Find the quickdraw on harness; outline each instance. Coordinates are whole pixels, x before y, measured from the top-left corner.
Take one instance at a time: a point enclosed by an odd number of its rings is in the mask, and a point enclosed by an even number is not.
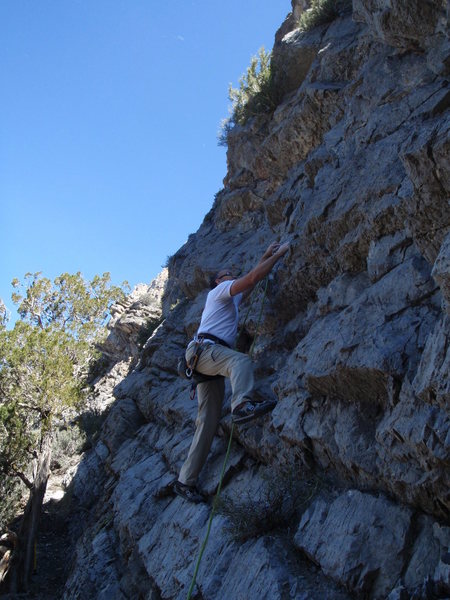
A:
[[[192,580],[188,591],[187,600],[191,600],[192,594],[195,586],[196,580],[202,557],[208,541],[212,524],[212,521],[215,514],[220,496],[223,480],[231,448],[234,429],[234,424],[232,421],[226,454],[222,467],[221,473],[217,490],[213,503],[211,512],[208,523],[206,535],[205,535],[196,564]],[[268,277],[266,279],[265,285],[256,327],[255,334],[252,344],[249,351],[249,356],[252,356],[254,347],[258,334],[265,298],[267,293],[268,281]],[[254,302],[252,302],[248,310],[241,328],[244,327]],[[253,293],[256,292],[257,287]]]

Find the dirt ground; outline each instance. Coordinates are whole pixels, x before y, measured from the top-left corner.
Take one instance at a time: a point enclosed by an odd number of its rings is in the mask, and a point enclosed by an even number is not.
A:
[[[57,502],[50,500],[45,504],[41,517],[36,548],[35,569],[30,580],[28,593],[18,593],[14,594],[0,593],[0,597],[5,600],[21,599],[32,600],[56,600],[62,598],[64,586],[69,572],[75,545],[70,532],[70,524],[67,511]]]
[[[62,597],[63,588],[69,572],[74,545],[71,539],[69,524],[66,512],[61,510],[56,502],[51,500],[45,504],[41,519],[37,544],[35,570],[31,579],[29,593],[24,597],[37,600],[54,600]]]
[[[62,483],[65,472],[61,470],[50,475],[38,530],[35,559],[35,567],[29,583],[29,589],[27,593],[8,594],[0,591],[0,599],[5,600],[21,599],[32,600],[57,600],[63,597],[63,591],[71,566],[78,536],[77,525],[80,516],[73,505],[70,491],[68,494]],[[75,455],[72,459],[75,465],[79,458]]]

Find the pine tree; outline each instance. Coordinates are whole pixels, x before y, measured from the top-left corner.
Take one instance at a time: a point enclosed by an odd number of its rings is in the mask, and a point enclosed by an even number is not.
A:
[[[24,284],[15,279],[12,284],[16,290],[12,297],[17,306],[20,318],[9,332],[3,324],[0,328],[0,462],[1,484],[0,516],[4,521],[10,518],[17,491],[18,480],[28,488],[28,501],[20,523],[19,538],[20,553],[16,563],[15,576],[11,578],[12,590],[27,589],[33,563],[33,555],[39,520],[50,470],[52,439],[58,422],[70,410],[80,406],[84,399],[83,388],[90,364],[99,353],[94,348],[104,335],[111,305],[124,297],[123,287],[111,286],[108,272],[86,282],[80,273],[73,275],[66,273],[52,281],[37,274],[26,274]]]

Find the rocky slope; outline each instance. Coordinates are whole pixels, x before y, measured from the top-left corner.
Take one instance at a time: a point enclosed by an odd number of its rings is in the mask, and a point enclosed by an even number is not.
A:
[[[272,239],[291,240],[291,251],[270,278],[253,356],[258,380],[256,393],[279,400],[273,414],[236,432],[226,473],[221,512],[216,516],[197,578],[196,598],[210,599],[441,598],[450,596],[449,455],[450,429],[450,213],[448,5],[438,0],[353,0],[353,12],[303,34],[295,25],[304,3],[293,0],[292,12],[275,37],[273,64],[283,99],[273,115],[260,116],[230,132],[226,179],[201,227],[171,259],[162,306],[164,319],[141,350],[127,335],[140,323],[142,313],[129,307],[120,318],[130,329],[118,326],[110,340],[109,354],[120,361],[133,359],[131,371],[107,393],[112,404],[97,446],[85,457],[73,480],[73,493],[87,515],[63,598],[110,598],[185,599],[211,507],[191,504],[165,493],[187,453],[197,412],[184,381],[176,376],[176,358],[198,325],[210,274],[224,264],[250,269]],[[211,495],[217,486],[230,428],[229,400],[225,402],[222,422],[200,484]],[[253,299],[245,326],[249,340],[254,337],[263,294],[261,288]]]

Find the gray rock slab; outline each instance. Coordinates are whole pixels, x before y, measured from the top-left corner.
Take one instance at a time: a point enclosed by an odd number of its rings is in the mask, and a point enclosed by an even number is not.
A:
[[[132,436],[144,422],[143,416],[137,407],[135,402],[130,398],[123,398],[120,403],[116,403],[111,409],[103,426],[101,434],[102,440],[107,447],[110,453],[114,453],[126,439]]]
[[[400,392],[398,403],[390,410],[386,412],[383,420],[378,424],[375,436],[378,448],[377,462],[390,491],[403,496],[412,504],[417,505],[443,519],[448,519],[450,512],[450,501],[448,494],[450,483],[448,466],[450,458],[450,418],[448,412],[435,405],[419,399],[414,393],[410,384],[406,380]]]
[[[450,232],[444,240],[439,252],[438,256],[433,266],[432,275],[438,284],[441,290],[446,308],[447,313],[450,314]]]
[[[118,568],[118,538],[112,528],[98,526],[87,533],[78,545],[76,551],[76,560],[83,564],[82,572],[74,571],[68,579],[62,597],[66,600],[75,600],[81,597],[98,598],[104,600],[124,600],[128,597],[120,588],[120,572]],[[91,540],[88,534],[93,535]]]
[[[357,593],[366,594],[373,598],[384,598],[400,578],[404,564],[403,556],[412,515],[410,510],[395,505],[382,497],[377,497],[354,490],[349,490],[330,504],[320,500],[304,513],[295,537],[296,546],[320,565],[324,572]]]
[[[159,518],[145,529],[138,545],[140,555],[148,573],[161,591],[162,598],[179,598],[186,597],[193,573],[195,559],[204,534],[209,512],[208,506],[191,504],[178,497],[173,500]],[[211,533],[215,537],[215,532]]]
[[[450,180],[449,176],[450,168],[450,116],[441,117],[437,116],[433,119],[427,120],[419,133],[412,133],[410,137],[404,144],[401,151],[402,162],[414,186],[415,193],[405,204],[405,218],[406,224],[417,245],[427,260],[433,264],[437,257],[450,227]],[[438,101],[434,110],[438,111],[440,105]]]
[[[426,300],[436,289],[429,275],[429,266],[421,259],[413,258],[389,273],[339,313],[332,313],[316,320],[308,333],[298,345],[281,376],[289,381],[302,377],[306,387],[312,393],[350,399],[361,402],[373,400],[383,402],[382,398],[387,399],[389,375],[404,376],[406,363],[409,372],[414,374],[419,358],[419,348],[424,346],[425,340],[436,322],[436,313],[428,308]],[[402,356],[408,356],[408,362],[404,361]],[[420,309],[421,299],[424,305]]]
[[[413,381],[413,387],[418,396],[434,405],[435,401],[448,415],[450,396],[450,380],[449,376],[450,370],[450,318],[447,316],[442,316],[432,333],[428,336],[418,369],[417,373]]]
[[[443,4],[439,2],[422,2],[418,0],[409,1],[405,0],[393,0],[387,3],[382,0],[355,0],[353,4],[353,16],[355,20],[366,22],[369,26],[372,33],[385,43],[404,49],[418,49],[422,47],[425,40],[435,32],[438,26],[441,15],[444,11]]]

